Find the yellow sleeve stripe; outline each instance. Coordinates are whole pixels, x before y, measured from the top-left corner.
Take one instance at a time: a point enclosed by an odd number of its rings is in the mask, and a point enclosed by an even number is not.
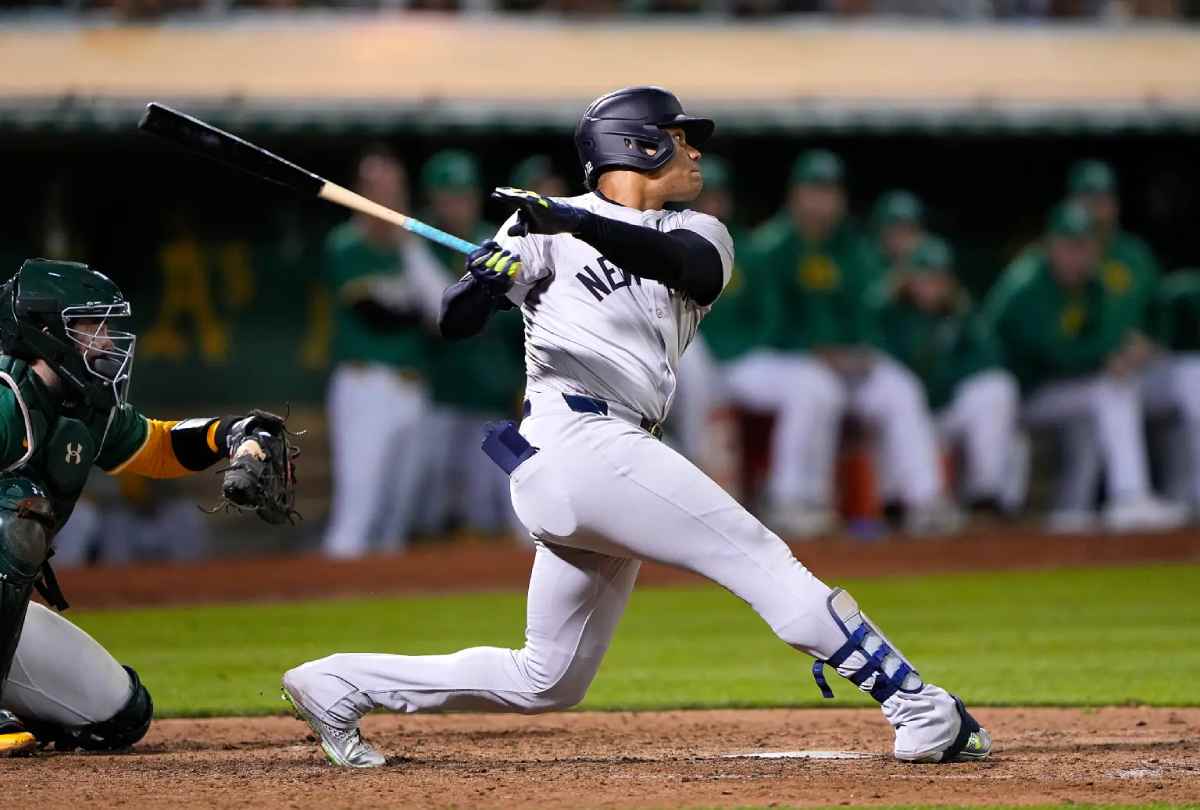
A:
[[[185,476],[191,474],[176,458],[172,447],[170,431],[178,422],[147,419],[147,436],[141,447],[127,460],[108,472],[111,476],[126,472],[152,478],[172,478]]]
[[[206,435],[207,445],[211,451],[220,455],[222,450],[217,446],[216,435],[220,423],[219,419],[213,421],[209,427]]]

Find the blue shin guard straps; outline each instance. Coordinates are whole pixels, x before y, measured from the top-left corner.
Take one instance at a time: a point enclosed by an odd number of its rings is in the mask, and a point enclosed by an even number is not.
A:
[[[873,629],[864,620],[850,635],[845,644],[826,660],[816,659],[812,668],[814,679],[824,698],[832,699],[834,695],[824,675],[823,667],[826,663],[837,669],[856,652],[864,654],[866,662],[847,677],[851,682],[860,687],[872,677],[877,676],[870,689],[870,695],[881,704],[902,687],[906,678],[914,671],[902,657],[895,672],[889,676],[884,669],[884,660],[895,652],[879,634],[880,644],[873,653],[868,653],[863,645]]]

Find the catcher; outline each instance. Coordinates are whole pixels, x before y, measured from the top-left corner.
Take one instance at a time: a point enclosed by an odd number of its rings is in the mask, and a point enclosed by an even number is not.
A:
[[[80,263],[30,259],[0,289],[0,708],[0,755],[28,752],[39,744],[64,749],[110,750],[127,747],[144,737],[154,711],[150,695],[133,669],[119,664],[102,646],[59,614],[30,600],[35,587],[59,612],[67,607],[49,564],[55,534],[68,519],[94,464],[109,474],[125,472],[158,478],[184,476],[230,458],[223,485],[224,505],[253,511],[275,524],[291,518],[294,493],[294,454],[282,419],[265,412],[173,422],[147,419],[126,402],[136,336],[109,328],[115,319],[129,317],[131,308],[118,287],[105,276]]]

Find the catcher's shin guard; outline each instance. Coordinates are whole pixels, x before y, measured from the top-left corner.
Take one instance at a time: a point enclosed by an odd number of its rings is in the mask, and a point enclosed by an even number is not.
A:
[[[25,479],[0,479],[0,696],[9,673],[24,624],[27,609],[33,590],[49,551],[49,533],[54,523],[50,504],[38,487]]]
[[[823,666],[828,664],[881,704],[901,690],[914,692],[922,688],[923,682],[915,669],[909,662],[868,619],[852,596],[839,587],[828,596],[828,607],[833,620],[846,636],[846,642],[828,658],[816,660],[813,665],[814,678],[824,697],[833,699],[833,693],[824,677]]]
[[[79,748],[90,751],[107,751],[128,748],[142,739],[150,727],[153,716],[153,701],[134,668],[123,666],[130,679],[131,691],[128,700],[114,715],[106,720],[82,726],[66,726],[46,721],[27,720],[27,724],[42,745],[53,744],[56,750],[67,751]]]

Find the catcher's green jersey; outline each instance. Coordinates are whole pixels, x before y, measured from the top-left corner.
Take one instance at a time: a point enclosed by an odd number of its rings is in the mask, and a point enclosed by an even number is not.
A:
[[[1187,270],[1173,273],[1165,277],[1160,284],[1153,308],[1153,335],[1163,346],[1174,351],[1191,352],[1200,352],[1200,270]]]
[[[770,292],[756,274],[754,263],[739,260],[748,237],[743,230],[730,230],[735,247],[735,260],[728,283],[712,308],[701,323],[700,330],[714,356],[721,361],[731,361],[765,343],[765,313],[770,307],[762,298]]]
[[[983,320],[974,310],[967,295],[961,295],[950,310],[938,313],[924,312],[884,283],[872,290],[869,308],[872,323],[873,343],[908,367],[921,379],[931,407],[937,410],[950,403],[957,385],[969,376],[1001,365],[1001,355],[994,337]]]
[[[1109,356],[1122,345],[1132,332],[1146,330],[1147,313],[1142,291],[1124,275],[1097,273],[1078,289],[1068,290],[1057,283],[1051,274],[1049,263],[1042,249],[1031,249],[1010,266],[990,294],[985,305],[986,319],[998,339],[1008,367],[1027,391],[1045,382],[1095,373],[1103,368]]]
[[[869,288],[882,274],[875,264],[868,245],[850,224],[844,223],[823,243],[808,243],[799,235],[785,211],[757,229],[750,240],[746,264],[753,265],[754,282],[762,284],[761,300],[767,305],[763,328],[766,342],[777,349],[802,350],[859,344],[869,336],[865,297]]]
[[[513,414],[518,410],[525,379],[523,338],[524,330],[520,312],[514,309],[496,312],[479,334],[468,341],[439,344],[436,349],[432,379],[434,400],[441,404],[465,410],[491,414]],[[464,270],[464,258],[462,254],[439,245],[431,245],[434,254],[446,270],[447,285],[462,277]],[[494,237],[497,228],[482,222],[469,237],[479,244]]]
[[[335,317],[332,362],[363,362],[380,363],[424,373],[428,370],[431,339],[418,324],[407,328],[381,330],[374,328],[354,310],[355,300],[361,300],[364,285],[381,276],[393,277],[404,271],[398,250],[384,250],[370,244],[353,220],[332,230],[325,241],[323,256],[323,274],[335,298]]]
[[[32,480],[47,492],[55,512],[56,526],[61,526],[70,515],[94,464],[107,472],[124,465],[141,451],[146,444],[151,428],[149,421],[128,404],[113,410],[110,425],[108,413],[66,408],[55,402],[44,384],[23,361],[0,354],[0,465],[0,469]]]

